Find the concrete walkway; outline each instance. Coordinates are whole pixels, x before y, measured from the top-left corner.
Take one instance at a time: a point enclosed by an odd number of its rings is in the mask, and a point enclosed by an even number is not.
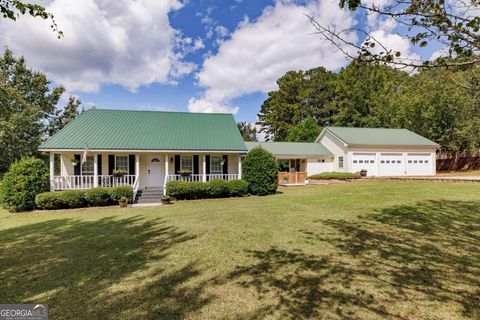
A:
[[[380,179],[401,180],[415,180],[436,181],[461,181],[480,182],[480,176],[409,176],[411,177],[408,176],[404,177],[376,177],[373,179]]]
[[[151,207],[164,205],[160,202],[158,203],[136,203],[131,205],[132,208],[147,207]]]

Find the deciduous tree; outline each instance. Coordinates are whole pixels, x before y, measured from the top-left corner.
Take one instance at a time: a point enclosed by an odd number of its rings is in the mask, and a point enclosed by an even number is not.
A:
[[[311,117],[307,117],[306,119],[299,124],[293,127],[287,134],[286,141],[291,142],[314,142],[320,133],[321,129],[315,120]]]
[[[48,122],[55,112],[56,106],[61,95],[65,90],[61,87],[53,87],[44,74],[32,70],[27,68],[24,58],[15,58],[8,48],[0,59],[0,174],[6,172],[10,164],[24,156],[36,155],[38,147],[45,135]]]

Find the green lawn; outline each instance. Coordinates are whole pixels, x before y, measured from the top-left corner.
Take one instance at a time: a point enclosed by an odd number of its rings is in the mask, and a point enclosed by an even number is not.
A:
[[[410,181],[360,181],[342,184],[281,188],[281,194],[267,197],[179,202],[171,206],[128,209],[110,208],[15,214],[0,212],[0,303],[45,303],[49,305],[51,319],[308,319],[480,319],[480,183],[461,183]]]

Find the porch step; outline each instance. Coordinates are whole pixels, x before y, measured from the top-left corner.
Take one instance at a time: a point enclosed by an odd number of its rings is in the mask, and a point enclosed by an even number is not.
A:
[[[161,202],[161,198],[163,195],[163,189],[161,188],[147,188],[149,189],[144,189],[140,190],[137,194],[137,199],[136,203],[140,204],[149,203],[159,203]]]

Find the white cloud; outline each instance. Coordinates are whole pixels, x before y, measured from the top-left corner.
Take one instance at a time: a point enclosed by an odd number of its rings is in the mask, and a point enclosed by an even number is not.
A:
[[[421,56],[413,51],[413,48],[409,39],[405,38],[398,34],[392,33],[388,31],[382,30],[377,30],[370,33],[370,36],[377,42],[375,47],[371,49],[372,53],[378,54],[381,52],[385,52],[385,49],[392,52],[400,52],[401,56],[399,58],[395,58],[395,61],[400,63],[403,62],[408,63],[421,61]],[[392,64],[391,66],[394,67],[405,68],[404,66]],[[406,70],[413,71],[409,66]]]
[[[235,112],[239,109],[231,105],[231,100],[236,97],[258,91],[267,92],[276,89],[276,80],[286,72],[290,70],[307,69],[321,65],[329,69],[336,69],[345,64],[345,57],[328,43],[324,41],[318,36],[311,34],[315,31],[307,19],[306,14],[313,16],[324,24],[328,24],[342,30],[353,26],[355,22],[351,15],[348,11],[339,9],[337,2],[329,0],[309,1],[303,6],[290,1],[282,1],[278,0],[275,5],[265,8],[260,17],[254,21],[245,18],[230,35],[230,38],[221,43],[217,54],[209,57],[204,61],[201,71],[197,74],[198,84],[205,89],[201,97],[190,99],[189,110],[199,112],[226,111]],[[355,36],[352,32],[349,36],[351,40],[356,41]]]
[[[101,84],[109,83],[121,85],[131,90],[136,90],[139,86],[154,83],[173,83],[175,79],[193,71],[196,65],[183,61],[184,56],[191,50],[199,50],[203,45],[200,40],[184,39],[181,33],[170,26],[168,14],[181,8],[183,4],[177,0],[141,0],[137,1],[121,0],[84,0],[80,1],[62,0],[53,0],[47,5],[47,9],[54,14],[58,26],[66,35],[59,41],[48,26],[49,22],[22,16],[19,24],[2,19],[0,27],[0,44],[12,49],[16,55],[25,55],[29,65],[36,69],[46,72],[48,76],[56,82],[65,85],[69,91],[97,91]]]

